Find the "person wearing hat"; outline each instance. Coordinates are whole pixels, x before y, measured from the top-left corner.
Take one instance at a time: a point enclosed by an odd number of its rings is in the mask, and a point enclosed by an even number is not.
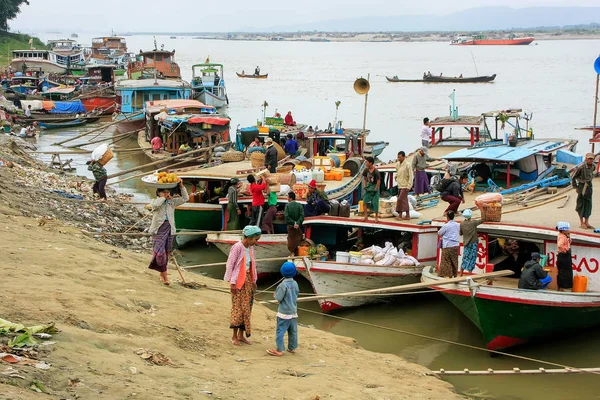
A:
[[[279,357],[284,355],[285,347],[284,338],[286,331],[288,335],[288,342],[287,351],[294,354],[298,346],[297,305],[297,300],[299,293],[299,288],[297,283],[293,278],[297,272],[295,264],[288,261],[283,264],[280,271],[284,279],[277,287],[274,296],[279,303],[277,314],[276,343],[277,349],[267,349],[268,354]]]
[[[471,273],[474,269],[477,259],[478,238],[477,231],[477,226],[484,222],[481,220],[472,220],[472,209],[465,209],[462,214],[464,219],[460,224],[460,233],[463,237],[463,243],[464,245],[462,262],[460,275],[462,276],[464,271]]]
[[[232,344],[238,346],[242,343],[251,344],[247,339],[251,334],[251,317],[254,294],[256,290],[257,274],[254,250],[254,246],[258,243],[262,232],[258,226],[248,225],[242,230],[242,239],[231,247],[226,264],[226,271],[223,279],[230,284],[230,289],[232,300],[232,306],[230,318],[230,328],[233,329]],[[245,332],[246,338],[243,337]]]
[[[328,198],[324,191],[317,188],[316,180],[311,180],[308,185],[307,202],[304,207],[304,216],[307,217],[316,216],[328,213],[330,209]]]
[[[557,229],[559,232],[557,239],[557,270],[558,268],[557,282],[558,290],[563,291],[566,289],[572,289],[573,285],[573,271],[571,249],[570,226],[569,222],[557,222]]]
[[[431,189],[429,185],[429,180],[425,171],[428,162],[431,161],[438,160],[428,156],[427,151],[428,151],[427,147],[423,146],[414,154],[412,162],[412,166],[414,173],[414,192],[417,197],[422,194],[427,194],[431,193]]]
[[[284,149],[285,153],[293,157],[296,156],[299,148],[299,144],[298,143],[291,134],[287,134],[287,139],[285,143]]]
[[[534,252],[531,256],[531,260],[526,262],[524,266],[519,280],[518,287],[520,289],[525,289],[534,290],[545,289],[552,280],[552,279],[542,267],[539,262],[541,258],[539,252]]]
[[[585,162],[574,172],[572,179],[572,186],[576,189],[577,195],[576,210],[580,219],[580,227],[584,229],[594,229],[594,227],[588,222],[592,212],[592,193],[593,195],[592,182],[596,170],[596,166],[594,162],[595,156],[593,153],[587,153],[586,155]]]
[[[271,173],[276,173],[276,171],[278,160],[278,154],[277,150],[273,144],[273,140],[270,136],[265,139],[265,145],[267,148],[265,154],[265,166],[269,171]]]
[[[227,207],[228,217],[226,227],[227,230],[240,230],[240,218],[238,214],[238,209],[242,211],[238,203],[238,199],[239,189],[241,185],[240,180],[236,177],[231,178],[229,187],[227,193],[228,204]]]

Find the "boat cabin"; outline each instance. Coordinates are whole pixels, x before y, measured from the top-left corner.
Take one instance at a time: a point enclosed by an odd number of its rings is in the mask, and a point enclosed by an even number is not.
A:
[[[129,79],[146,79],[154,77],[172,79],[181,79],[180,67],[174,60],[175,51],[159,50],[155,48],[154,50],[144,52],[140,50],[136,61],[129,62],[128,71],[128,75]]]
[[[210,105],[209,99],[203,98],[203,92],[206,92],[206,95],[223,99],[226,99],[226,92],[223,68],[223,64],[211,63],[206,63],[202,64],[197,64],[192,66],[192,89],[194,93],[194,97]]]
[[[92,53],[91,55],[92,59],[97,59],[99,60],[106,59],[111,56],[120,55],[127,53],[127,48],[126,39],[122,37],[114,36],[107,37],[97,37],[92,39]]]
[[[182,80],[138,79],[140,80],[121,80],[116,83],[115,88],[117,96],[117,103],[120,108],[120,112],[124,114],[134,113],[143,110],[146,103],[152,101],[170,100],[179,99],[189,99],[191,94],[191,88],[188,83]]]
[[[69,100],[73,98],[76,92],[76,88],[72,86],[67,87],[57,87],[51,88],[41,93],[42,97],[46,100],[51,101],[64,101]]]

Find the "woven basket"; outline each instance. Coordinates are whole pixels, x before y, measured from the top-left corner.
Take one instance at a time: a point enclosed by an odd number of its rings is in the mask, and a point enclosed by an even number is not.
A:
[[[502,214],[502,205],[495,203],[487,203],[489,204],[484,204],[481,212],[482,216],[482,222],[500,222]]]
[[[250,156],[251,164],[253,168],[257,168],[264,167],[265,165],[265,154],[258,152],[252,152]]]
[[[100,164],[105,165],[114,157],[114,155],[111,148],[109,147],[107,151],[104,154],[98,161]]]
[[[221,159],[224,162],[235,162],[242,161],[245,159],[245,155],[243,152],[235,151],[227,151],[222,154]]]

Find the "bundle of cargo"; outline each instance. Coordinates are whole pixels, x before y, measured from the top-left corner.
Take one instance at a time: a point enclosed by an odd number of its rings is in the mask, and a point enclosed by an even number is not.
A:
[[[487,193],[476,197],[474,201],[475,205],[480,209],[482,220],[484,222],[501,222],[502,209],[503,197],[500,193]]]

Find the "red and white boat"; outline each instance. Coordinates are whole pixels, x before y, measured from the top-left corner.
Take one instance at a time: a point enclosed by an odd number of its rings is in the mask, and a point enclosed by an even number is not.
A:
[[[100,115],[110,115],[114,113],[116,109],[116,95],[97,96],[91,95],[89,96],[85,96],[80,99],[84,106],[87,112],[99,112]]]
[[[452,40],[451,45],[514,45],[528,45],[534,41],[534,37],[526,37],[518,38],[512,35],[507,39],[486,39],[484,35],[476,35],[471,38],[467,38],[461,37]]]

